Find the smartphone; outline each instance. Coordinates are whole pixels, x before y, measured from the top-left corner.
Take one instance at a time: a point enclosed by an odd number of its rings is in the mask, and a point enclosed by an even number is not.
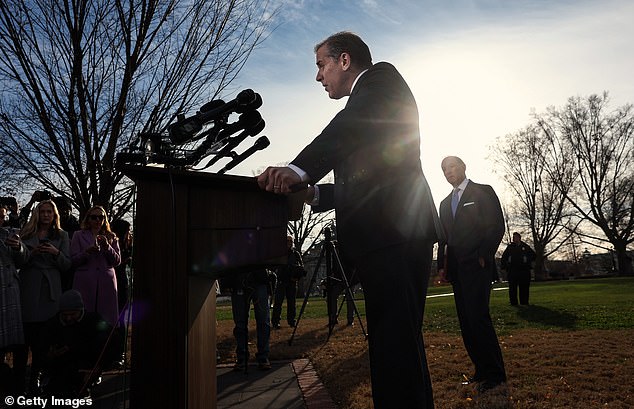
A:
[[[0,228],[0,233],[2,242],[7,243],[5,242],[9,239],[19,239],[19,235],[18,234],[20,230],[19,229],[9,228],[2,228],[1,230]]]

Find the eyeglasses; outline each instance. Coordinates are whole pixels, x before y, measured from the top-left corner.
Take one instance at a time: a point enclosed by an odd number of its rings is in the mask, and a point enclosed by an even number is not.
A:
[[[93,215],[89,215],[89,219],[92,220],[100,220],[98,221],[104,220],[104,216],[103,215],[91,214]]]

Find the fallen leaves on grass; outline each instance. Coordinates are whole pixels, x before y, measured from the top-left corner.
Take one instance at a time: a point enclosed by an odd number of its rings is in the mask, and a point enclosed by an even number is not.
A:
[[[437,409],[492,409],[511,408],[515,409],[598,408],[622,409],[634,407],[634,330],[546,331],[545,330],[517,330],[511,335],[500,337],[509,383],[479,395],[472,386],[461,386],[462,373],[471,374],[473,369],[459,335],[431,332],[425,333],[426,350],[434,391],[434,399]],[[339,409],[372,409],[367,343],[359,327],[337,326],[328,340],[328,327],[323,319],[303,319],[300,324],[290,346],[289,342],[293,328],[285,327],[271,332],[271,360],[292,360],[298,358],[309,358]],[[232,321],[220,321],[218,327],[218,346],[223,363],[232,362],[235,358],[235,341],[232,334],[233,325]],[[251,356],[255,355],[255,342],[250,344]],[[252,328],[250,339],[255,341],[255,333]]]

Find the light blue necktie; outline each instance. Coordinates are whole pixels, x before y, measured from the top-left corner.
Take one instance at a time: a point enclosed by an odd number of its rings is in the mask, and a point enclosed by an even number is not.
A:
[[[452,211],[452,215],[455,216],[458,205],[459,199],[459,194],[460,188],[455,188],[453,191],[452,196],[451,207]]]

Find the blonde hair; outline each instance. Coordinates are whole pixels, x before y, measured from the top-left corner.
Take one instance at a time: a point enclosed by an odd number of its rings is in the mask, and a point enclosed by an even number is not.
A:
[[[97,209],[101,211],[104,217],[104,221],[99,232],[101,234],[105,234],[111,241],[114,236],[114,234],[111,229],[108,219],[107,213],[104,207],[97,205],[95,205],[88,210],[85,214],[81,222],[81,229],[86,230],[90,229],[90,225],[88,221],[90,215],[93,211]]]
[[[45,200],[38,203],[38,204],[32,212],[30,217],[27,223],[25,224],[20,233],[23,238],[27,239],[35,235],[37,232],[40,221],[40,210],[42,206],[47,205],[52,206],[54,216],[53,220],[51,224],[50,230],[53,236],[57,236],[60,230],[61,230],[59,213],[56,204],[51,200]]]

